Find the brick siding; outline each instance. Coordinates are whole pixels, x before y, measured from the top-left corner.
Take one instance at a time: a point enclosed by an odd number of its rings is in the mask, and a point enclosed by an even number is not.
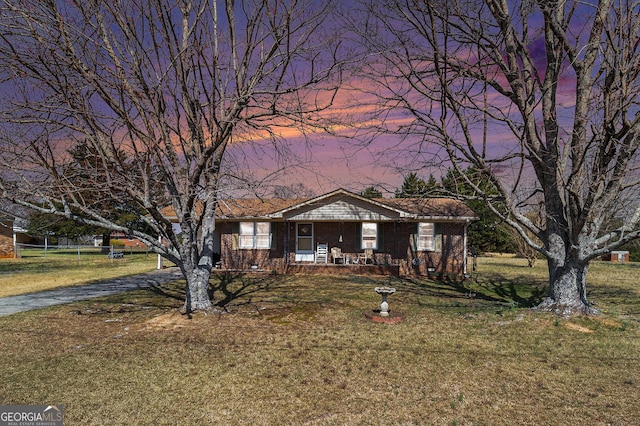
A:
[[[12,226],[6,226],[2,224],[0,227],[0,258],[14,258],[14,253],[13,230]]]
[[[413,251],[411,244],[411,236],[415,229],[416,223],[400,222],[380,223],[383,237],[379,240],[380,248],[374,251],[374,264],[379,265],[392,265],[398,268],[401,276],[434,275],[450,274],[459,275],[464,272],[464,223],[441,223],[442,242],[440,251]],[[274,227],[275,248],[271,250],[259,249],[237,249],[237,223],[227,222],[219,222],[220,241],[222,268],[232,270],[255,270],[284,272],[287,265],[295,263],[296,234],[295,223],[278,222]],[[314,227],[314,243],[327,243],[329,248],[340,247],[344,255],[354,258],[360,253],[357,228],[361,226],[360,222],[315,222]],[[285,248],[289,261],[285,261]]]

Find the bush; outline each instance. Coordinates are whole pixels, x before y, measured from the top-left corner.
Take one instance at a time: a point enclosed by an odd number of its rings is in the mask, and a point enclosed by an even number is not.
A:
[[[125,245],[126,244],[122,241],[117,239],[111,239],[110,241],[110,245],[113,246],[114,249],[124,249]]]

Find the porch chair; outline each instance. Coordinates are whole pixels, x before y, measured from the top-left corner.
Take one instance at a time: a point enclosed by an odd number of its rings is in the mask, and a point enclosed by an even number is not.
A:
[[[328,244],[324,244],[318,243],[317,246],[315,257],[315,263],[328,263]]]
[[[332,260],[334,264],[340,263],[344,264],[345,263],[345,259],[343,254],[340,248],[336,247],[331,247],[331,252]]]
[[[373,249],[369,248],[365,248],[363,253],[358,253],[357,259],[357,263],[367,264],[370,259],[372,264],[373,262],[374,264],[373,253]]]

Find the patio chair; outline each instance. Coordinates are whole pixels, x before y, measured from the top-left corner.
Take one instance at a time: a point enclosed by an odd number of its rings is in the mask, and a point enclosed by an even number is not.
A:
[[[340,248],[336,247],[332,247],[331,250],[332,260],[334,264],[340,263],[344,264],[345,263],[345,259],[343,254]]]
[[[357,262],[355,263],[367,264],[369,260],[373,263],[374,263],[373,254],[373,249],[369,248],[365,248],[363,253],[359,253],[357,257]]]
[[[315,263],[328,263],[328,244],[324,244],[318,243],[317,246],[315,257]]]

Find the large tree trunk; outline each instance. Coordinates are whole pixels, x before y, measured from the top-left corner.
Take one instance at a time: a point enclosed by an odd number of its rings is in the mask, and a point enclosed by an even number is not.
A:
[[[559,262],[552,259],[548,259],[549,278],[549,289],[547,298],[537,308],[541,310],[550,311],[563,316],[570,316],[578,314],[596,314],[597,312],[588,301],[586,295],[586,278],[588,267],[588,263],[582,263],[573,259],[569,258]]]
[[[111,242],[110,241],[111,233],[113,232],[109,231],[104,231],[102,234],[102,240],[101,253],[105,254],[109,253],[110,249]]]
[[[215,210],[217,203],[214,187],[208,197],[203,200],[203,213],[199,222],[200,227],[194,225],[199,221],[194,221],[191,214],[185,214],[180,224],[182,230],[181,257],[182,263],[181,268],[186,280],[186,291],[183,312],[189,314],[195,311],[206,311],[211,309],[212,305],[208,292],[210,275],[213,267],[213,252],[215,224]]]
[[[206,311],[212,309],[212,305],[208,291],[211,270],[205,267],[198,266],[189,271],[185,271],[186,282],[187,280],[185,289],[186,293],[185,298],[185,303],[183,309],[184,313],[189,314],[195,311]]]

